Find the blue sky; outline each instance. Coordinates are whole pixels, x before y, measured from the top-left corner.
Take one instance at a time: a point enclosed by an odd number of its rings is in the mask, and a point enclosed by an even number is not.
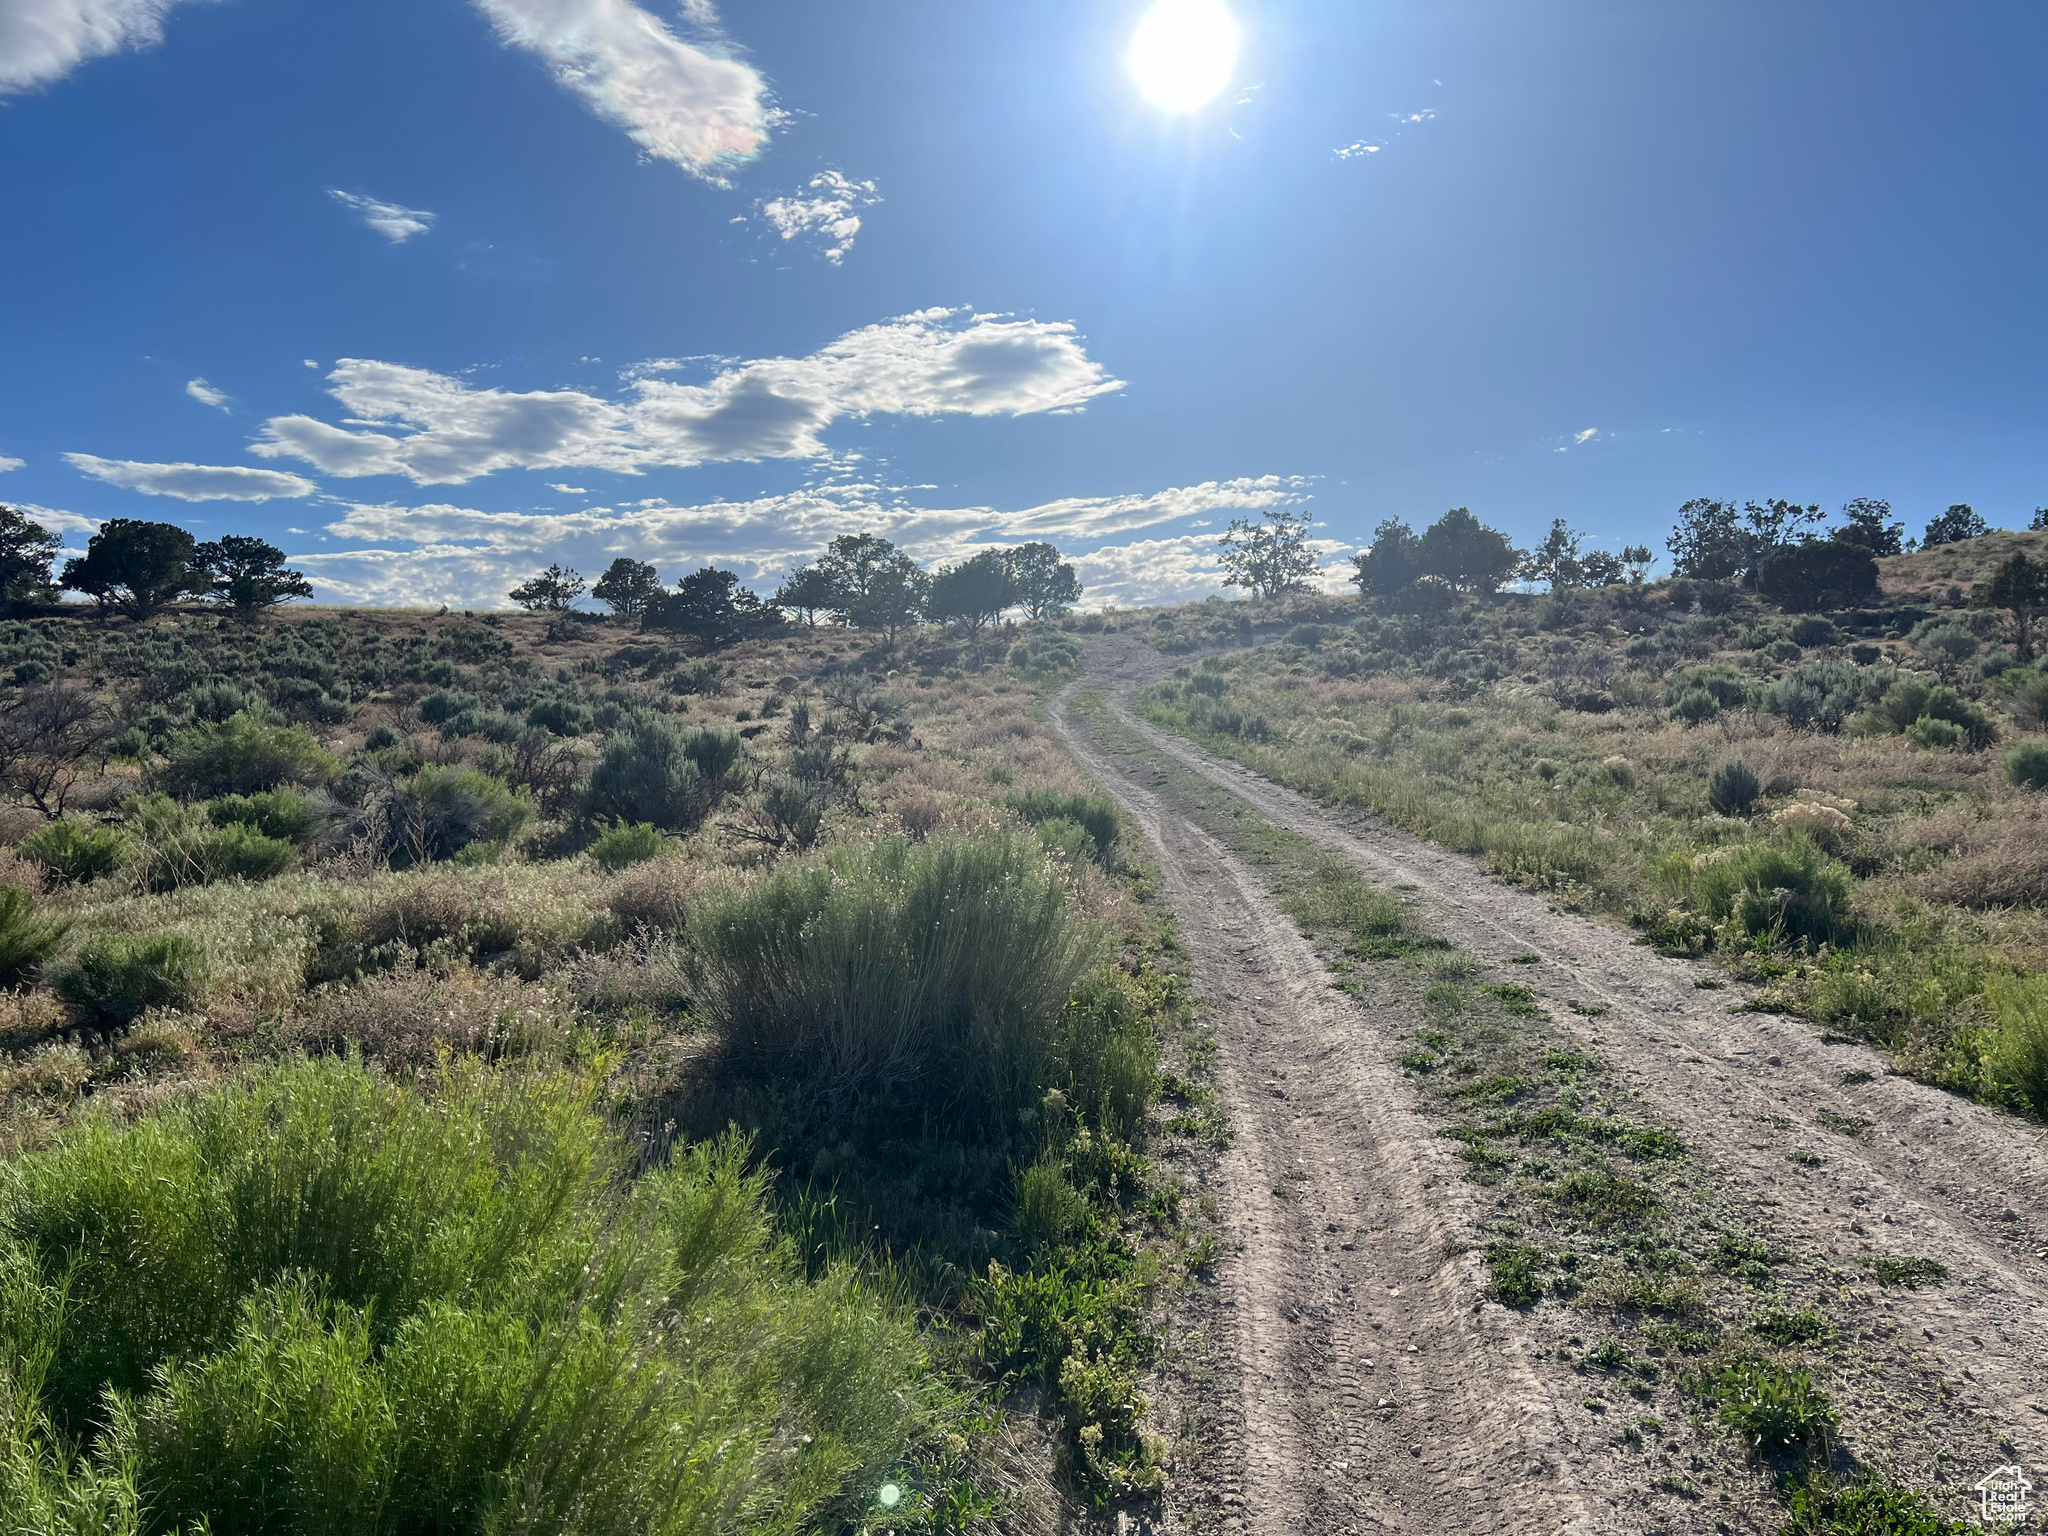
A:
[[[1199,112],[1166,114],[1135,90],[1124,53],[1148,3],[755,3],[625,0],[0,0],[0,464],[0,498],[34,507],[78,545],[98,518],[150,517],[274,538],[337,600],[485,605],[550,559],[594,573],[617,553],[655,560],[666,578],[715,560],[765,588],[835,533],[870,528],[941,561],[988,543],[1042,536],[1078,556],[1091,601],[1139,601],[1215,591],[1213,537],[1231,517],[1290,502],[1310,507],[1336,561],[1390,514],[1421,523],[1462,504],[1529,543],[1558,515],[1610,546],[1661,535],[1687,497],[1889,498],[1913,530],[1954,500],[2014,527],[2048,499],[2048,370],[2042,363],[2047,10],[2037,5],[1227,2],[1243,38],[1231,85]]]

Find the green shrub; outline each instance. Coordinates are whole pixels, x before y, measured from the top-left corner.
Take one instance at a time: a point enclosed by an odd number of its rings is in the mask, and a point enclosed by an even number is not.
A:
[[[33,897],[16,887],[0,885],[0,986],[13,986],[33,974],[55,949],[68,930],[68,920],[60,917],[44,917],[37,913]]]
[[[700,822],[717,796],[689,749],[690,741],[670,716],[641,712],[608,740],[601,758],[593,772],[585,794],[585,810],[591,817],[623,822],[644,822],[666,831],[690,830]]]
[[[613,873],[630,866],[650,861],[661,856],[668,842],[658,829],[647,823],[629,823],[608,828],[591,846],[589,852],[596,863],[604,870]]]
[[[1748,687],[1740,675],[1719,666],[1691,669],[1672,677],[1666,684],[1666,702],[1675,706],[1683,695],[1694,692],[1705,692],[1718,708],[1737,708],[1748,698]]]
[[[1175,984],[1146,972],[1133,976],[1105,964],[1084,980],[1059,1014],[1048,1053],[1047,1080],[1063,1090],[1082,1121],[1121,1136],[1137,1138],[1158,1092],[1158,1043],[1151,1020],[1173,1003]]]
[[[1016,1178],[1011,1225],[1019,1246],[1028,1253],[1054,1248],[1088,1220],[1090,1209],[1086,1196],[1073,1187],[1061,1162],[1043,1161],[1019,1171]]]
[[[1790,1520],[1779,1536],[1972,1536],[1980,1528],[1968,1522],[1943,1519],[1923,1494],[1911,1489],[1888,1486],[1869,1475],[1843,1485],[1817,1472],[1790,1494]]]
[[[174,795],[204,799],[269,790],[288,783],[319,784],[333,777],[340,767],[303,726],[269,724],[244,711],[219,724],[199,725],[178,733],[171,741],[161,776],[162,785]]]
[[[230,820],[220,825],[160,793],[131,798],[125,814],[141,845],[139,862],[144,882],[153,891],[168,891],[225,879],[265,880],[281,873],[294,863],[298,853],[293,843],[267,836],[247,822]]]
[[[396,728],[387,723],[377,725],[366,736],[363,743],[364,750],[372,753],[385,751],[403,745],[404,737]]]
[[[218,827],[242,825],[273,839],[288,843],[304,843],[312,840],[329,818],[296,788],[281,788],[250,795],[231,795],[209,803],[206,808],[209,819]]]
[[[2002,769],[2006,782],[2016,787],[2048,791],[2048,741],[2034,739],[2017,742],[2007,751],[2002,761]]]
[[[417,708],[421,719],[430,724],[445,724],[466,712],[479,709],[482,703],[475,694],[463,690],[435,689],[420,700]]]
[[[1852,877],[1846,866],[1827,856],[1806,838],[1796,836],[1776,844],[1748,844],[1696,870],[1692,880],[1693,897],[1703,912],[1716,919],[1733,919],[1744,932],[1754,936],[1781,934],[1785,937],[1822,942],[1840,938],[1847,929]]]
[[[205,983],[205,954],[197,942],[185,934],[164,931],[135,934],[108,934],[89,939],[72,962],[58,969],[53,986],[60,997],[83,1008],[99,1027],[125,1026],[151,1007],[191,1007],[199,1001]]]
[[[544,700],[532,706],[527,713],[528,723],[558,736],[578,736],[588,733],[593,726],[591,711],[579,701],[572,698],[557,697]]]
[[[1746,814],[1763,792],[1759,776],[1740,758],[1725,761],[1715,769],[1708,782],[1708,800],[1714,811],[1727,816],[1738,816]]]
[[[49,823],[28,834],[17,846],[17,853],[42,866],[52,878],[81,884],[103,876],[118,868],[130,849],[130,839],[121,829],[66,817]]]
[[[1914,746],[1930,750],[1944,750],[1956,748],[1965,741],[1965,732],[1961,727],[1947,720],[1924,716],[1908,727],[1905,732],[1906,740]]]
[[[1944,685],[1930,690],[1922,709],[1922,718],[1944,721],[1960,729],[1972,749],[1980,750],[1994,743],[1998,734],[1996,726],[1982,707]]]
[[[1790,632],[1790,638],[1801,647],[1810,648],[1834,644],[1839,638],[1839,631],[1833,622],[1819,615],[1808,615],[1795,622]]]
[[[1858,720],[1859,727],[1871,733],[1901,734],[1922,715],[1933,689],[1924,679],[1904,676],[1891,685],[1880,698],[1875,706]]]
[[[1055,790],[1040,788],[1013,798],[1012,806],[1027,823],[1038,825],[1054,819],[1065,819],[1085,829],[1092,841],[1092,855],[1105,866],[1114,864],[1116,845],[1122,830],[1121,816],[1112,800],[1104,794],[1062,794]]]
[[[0,1209],[1,1348],[40,1367],[4,1382],[12,1456],[0,1461],[0,1503],[19,1519],[31,1494],[111,1514],[100,1528],[156,1528],[220,1533],[571,1530],[591,1536],[837,1528],[836,1503],[894,1471],[912,1516],[929,1513],[914,1454],[952,1405],[909,1321],[839,1268],[808,1284],[775,1238],[762,1174],[738,1139],[678,1148],[665,1165],[621,1186],[628,1151],[573,1080],[457,1068],[434,1100],[329,1059],[277,1068],[122,1127],[103,1117],[17,1163]],[[102,1416],[109,1388],[130,1395],[119,1415]]]
[[[1036,681],[1044,681],[1078,669],[1082,660],[1082,649],[1078,641],[1058,631],[1048,629],[1029,635],[1011,648],[1007,661],[1012,668]]]
[[[230,823],[200,844],[200,857],[210,879],[266,880],[282,873],[296,861],[297,851],[291,842],[268,836],[245,823]]]
[[[1820,658],[1803,664],[1762,692],[1761,701],[1765,709],[1783,717],[1795,726],[1818,729],[1830,733],[1838,731],[1867,696],[1867,677],[1859,668],[1835,658]]]
[[[1701,688],[1691,688],[1677,696],[1671,707],[1674,717],[1692,725],[1697,725],[1715,718],[1721,713],[1722,706],[1712,694]]]
[[[807,864],[786,866],[765,879],[705,898],[694,918],[685,959],[699,1014],[717,1030],[738,1066],[842,1107],[873,1097],[912,1095],[927,1113],[973,1130],[1009,1127],[1013,1110],[1032,1103],[1047,1074],[1062,1008],[1093,961],[1097,941],[1062,877],[1032,841],[1019,838],[934,839],[915,845],[900,837]]]
[[[389,812],[390,854],[394,866],[401,867],[453,858],[476,845],[502,845],[522,831],[534,813],[531,801],[480,769],[430,766],[420,769],[395,795]]]
[[[683,754],[694,764],[705,781],[716,784],[728,778],[739,763],[743,743],[736,730],[711,726],[702,726],[690,731],[683,741]]]
[[[1999,1082],[2036,1116],[2048,1121],[2048,977],[1990,977],[1985,983],[1983,999],[1995,1022],[1990,1065]]]
[[[1825,1393],[1814,1383],[1809,1373],[1788,1369],[1763,1357],[1742,1355],[1704,1373],[1696,1383],[1697,1390],[1715,1404],[1722,1422],[1735,1431],[1753,1454],[1768,1455],[1797,1451],[1825,1455],[1839,1420]]]

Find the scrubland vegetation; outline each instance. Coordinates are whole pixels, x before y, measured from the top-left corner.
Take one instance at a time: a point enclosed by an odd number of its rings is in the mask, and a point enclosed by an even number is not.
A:
[[[0,781],[11,792],[0,871],[0,1137],[0,1506],[29,1531],[958,1531],[1157,1491],[1166,1453],[1137,1382],[1152,1355],[1151,1292],[1182,1267],[1177,1185],[1154,1157],[1216,1130],[1178,1052],[1186,1014],[1165,929],[1110,803],[1089,792],[1034,719],[1039,691],[1071,674],[1078,648],[1054,628],[886,636],[807,624],[718,646],[585,616],[298,612],[232,617],[172,607],[144,622],[51,611],[0,624]],[[1175,1062],[1173,1120],[1158,1109],[1163,1051]]]
[[[1665,950],[1711,957],[1766,985],[1765,1000],[1893,1050],[1901,1071],[2037,1116],[2048,1116],[2048,799],[2048,683],[2028,620],[1991,590],[2016,553],[2042,559],[2048,536],[2006,533],[1881,560],[1883,592],[1861,606],[1803,612],[1766,601],[1737,580],[1614,581],[1535,594],[1326,597],[1296,592],[1265,601],[1090,617],[1192,659],[1143,699],[1149,716],[1286,783],[1484,857],[1501,877],[1629,922]]]

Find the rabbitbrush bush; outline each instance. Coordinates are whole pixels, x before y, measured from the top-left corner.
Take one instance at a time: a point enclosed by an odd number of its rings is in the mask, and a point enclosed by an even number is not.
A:
[[[1846,866],[1824,854],[1806,837],[1796,835],[1777,843],[1745,845],[1697,868],[1692,878],[1692,894],[1701,910],[1716,919],[1733,919],[1746,934],[1759,937],[1777,932],[1788,938],[1823,942],[1840,938],[1847,930],[1852,877]]]
[[[981,1126],[1004,1125],[1044,1079],[1063,1008],[1098,956],[1099,944],[1060,866],[1030,837],[990,836],[911,842],[900,837],[779,870],[762,880],[708,895],[691,917],[687,961],[699,1011],[721,1034],[735,1061],[771,1075],[805,1076],[820,1099],[843,1104],[871,1095],[911,1094],[922,1111]]]
[[[161,777],[164,787],[175,795],[197,798],[253,794],[290,783],[323,784],[337,773],[339,766],[304,726],[272,724],[243,711],[218,724],[201,724],[179,733],[171,742]]]
[[[17,854],[42,866],[52,878],[71,883],[85,883],[109,874],[120,865],[130,846],[130,839],[121,829],[63,817],[33,831],[17,845]]]
[[[0,986],[11,986],[30,976],[49,957],[68,930],[68,921],[60,917],[44,917],[37,912],[34,899],[27,893],[14,886],[0,886]]]
[[[168,931],[106,934],[87,940],[74,960],[57,971],[54,986],[58,996],[83,1008],[100,1027],[126,1026],[151,1007],[188,1007],[199,1000],[206,980],[206,957],[200,945],[186,934]]]
[[[277,1067],[123,1126],[103,1117],[5,1168],[0,1204],[0,1494],[9,1528],[30,1531],[209,1530],[215,1536],[521,1531],[610,1536],[838,1528],[860,1509],[845,1498],[926,1439],[950,1403],[907,1319],[840,1268],[807,1284],[767,1215],[764,1184],[737,1138],[679,1149],[668,1166],[626,1182],[626,1149],[594,1111],[588,1086],[560,1075],[454,1068],[433,1097],[332,1059]]]

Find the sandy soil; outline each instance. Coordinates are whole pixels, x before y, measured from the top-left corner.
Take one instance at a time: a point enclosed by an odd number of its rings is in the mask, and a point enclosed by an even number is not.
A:
[[[1485,1271],[1469,1244],[1483,1205],[1395,1063],[1414,1025],[1342,995],[1254,870],[1201,827],[1153,761],[1112,751],[1073,707],[1077,690],[1104,686],[1111,714],[1155,751],[1239,798],[1266,820],[1351,860],[1373,885],[1410,891],[1421,925],[1486,963],[1538,955],[1516,973],[1550,1000],[1605,1006],[1568,1026],[1618,1068],[1642,1100],[1686,1138],[1772,1240],[1827,1259],[1849,1276],[1877,1255],[1933,1256],[1949,1267],[1948,1283],[1924,1290],[1872,1290],[1832,1391],[1851,1450],[1938,1494],[1955,1514],[1970,1482],[2002,1460],[2048,1465],[2048,1149],[2041,1128],[1893,1076],[1874,1051],[1823,1042],[1809,1024],[1769,1014],[1730,1012],[1740,993],[1698,989],[1703,968],[1655,956],[1629,936],[1492,881],[1477,864],[1370,821],[1323,807],[1136,719],[1126,700],[1174,664],[1137,643],[1107,636],[1089,646],[1089,675],[1055,699],[1052,718],[1071,748],[1151,839],[1200,991],[1209,999],[1236,1139],[1218,1171],[1221,1220],[1234,1252],[1194,1302],[1199,1339],[1178,1390],[1199,1396],[1165,1519],[1167,1528],[1260,1532],[1748,1529],[1768,1516],[1751,1501],[1649,1509],[1640,1472],[1593,1443],[1571,1374],[1543,1346],[1559,1324],[1478,1301]],[[1826,1128],[1822,1113],[1872,1122],[1860,1137]]]

